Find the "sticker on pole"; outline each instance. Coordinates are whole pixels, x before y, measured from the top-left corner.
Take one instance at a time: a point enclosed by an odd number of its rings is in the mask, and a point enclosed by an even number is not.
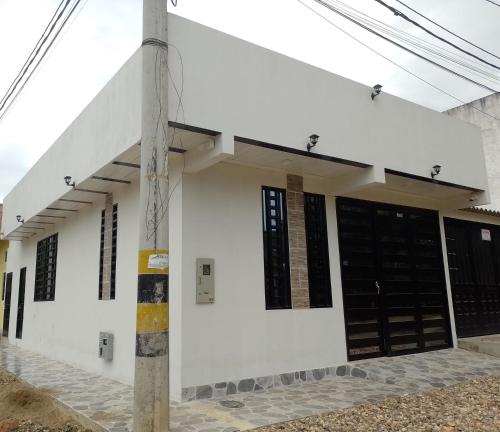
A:
[[[148,269],[164,270],[168,268],[168,254],[153,254],[148,256]]]
[[[481,229],[481,236],[483,241],[487,241],[491,242],[491,231],[488,229]]]

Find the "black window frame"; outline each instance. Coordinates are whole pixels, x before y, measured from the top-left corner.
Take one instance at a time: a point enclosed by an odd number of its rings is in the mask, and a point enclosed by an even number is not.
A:
[[[326,201],[324,195],[311,193],[304,193],[304,215],[306,239],[308,268],[309,290],[310,308],[324,308],[333,307],[329,249],[326,208]]]
[[[35,277],[34,300],[36,302],[49,301],[55,301],[55,296],[57,265],[58,241],[58,232],[37,242],[36,263]]]
[[[111,269],[111,276],[110,299],[114,300],[116,296],[116,272],[117,250],[117,243],[118,221],[118,204],[114,204],[112,214],[112,246]]]
[[[118,217],[118,203],[113,204],[112,217],[112,240],[111,238],[112,245],[110,285],[110,300],[114,300],[116,297],[116,272],[117,250]],[[98,296],[98,300],[103,300],[103,290],[104,254],[104,243],[105,221],[105,209],[103,209],[101,213],[100,247],[99,275]]]
[[[290,272],[288,232],[287,200],[286,189],[272,187],[266,186],[262,186],[261,194],[262,208],[262,220],[264,263],[265,291],[266,310],[292,309],[292,305]],[[277,291],[277,295],[273,295],[272,274],[272,265],[271,258],[273,246],[273,240],[267,227],[273,225],[271,220],[276,220],[275,227],[279,230],[279,234],[275,239],[275,244],[280,250],[277,258],[278,260],[277,266],[282,268],[278,277],[281,281],[281,287],[274,287],[274,291]],[[276,201],[274,205],[271,204],[272,198]]]

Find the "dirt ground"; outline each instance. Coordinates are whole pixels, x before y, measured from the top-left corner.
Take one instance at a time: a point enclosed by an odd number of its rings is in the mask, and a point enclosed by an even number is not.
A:
[[[62,407],[56,403],[50,395],[50,391],[37,389],[19,380],[14,376],[0,369],[0,432],[20,431],[21,432],[92,432],[70,417],[67,411]]]
[[[362,405],[353,408],[318,416],[312,416],[307,418],[260,428],[255,432],[402,432],[500,432],[500,375],[479,379],[455,385],[442,389],[383,401],[378,403]]]

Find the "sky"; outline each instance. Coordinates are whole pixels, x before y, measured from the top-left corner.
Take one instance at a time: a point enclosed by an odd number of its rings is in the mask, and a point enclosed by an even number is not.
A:
[[[61,34],[59,40],[8,113],[0,122],[0,202],[29,169],[61,134],[140,45],[142,28],[142,0],[82,0],[76,16]],[[175,9],[169,2],[169,11],[232,35],[368,85],[383,84],[384,91],[435,110],[442,111],[462,103],[439,92],[391,64],[350,38],[296,0],[179,0]],[[0,95],[4,94],[43,31],[60,0],[0,0]],[[500,9],[485,0],[404,0],[408,5],[482,47],[500,56]],[[452,76],[377,38],[309,0],[301,0],[327,18],[384,55],[449,93],[466,102],[485,96],[488,92]],[[435,39],[396,16],[373,0],[343,0],[352,7],[411,34],[440,45]],[[395,0],[385,0],[410,16],[412,14]],[[477,54],[487,57],[483,52],[470,48]],[[419,18],[423,25],[432,26]]]

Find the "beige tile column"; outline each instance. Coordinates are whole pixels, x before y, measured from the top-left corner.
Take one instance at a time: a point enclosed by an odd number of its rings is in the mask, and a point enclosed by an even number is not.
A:
[[[307,253],[305,225],[303,183],[303,177],[294,175],[287,175],[287,202],[288,224],[289,251],[291,282],[291,286],[292,308],[310,308],[309,293]]]
[[[107,194],[105,199],[104,222],[104,236],[103,259],[102,291],[102,300],[111,300],[111,277],[112,255],[112,241],[113,219],[113,193]]]

